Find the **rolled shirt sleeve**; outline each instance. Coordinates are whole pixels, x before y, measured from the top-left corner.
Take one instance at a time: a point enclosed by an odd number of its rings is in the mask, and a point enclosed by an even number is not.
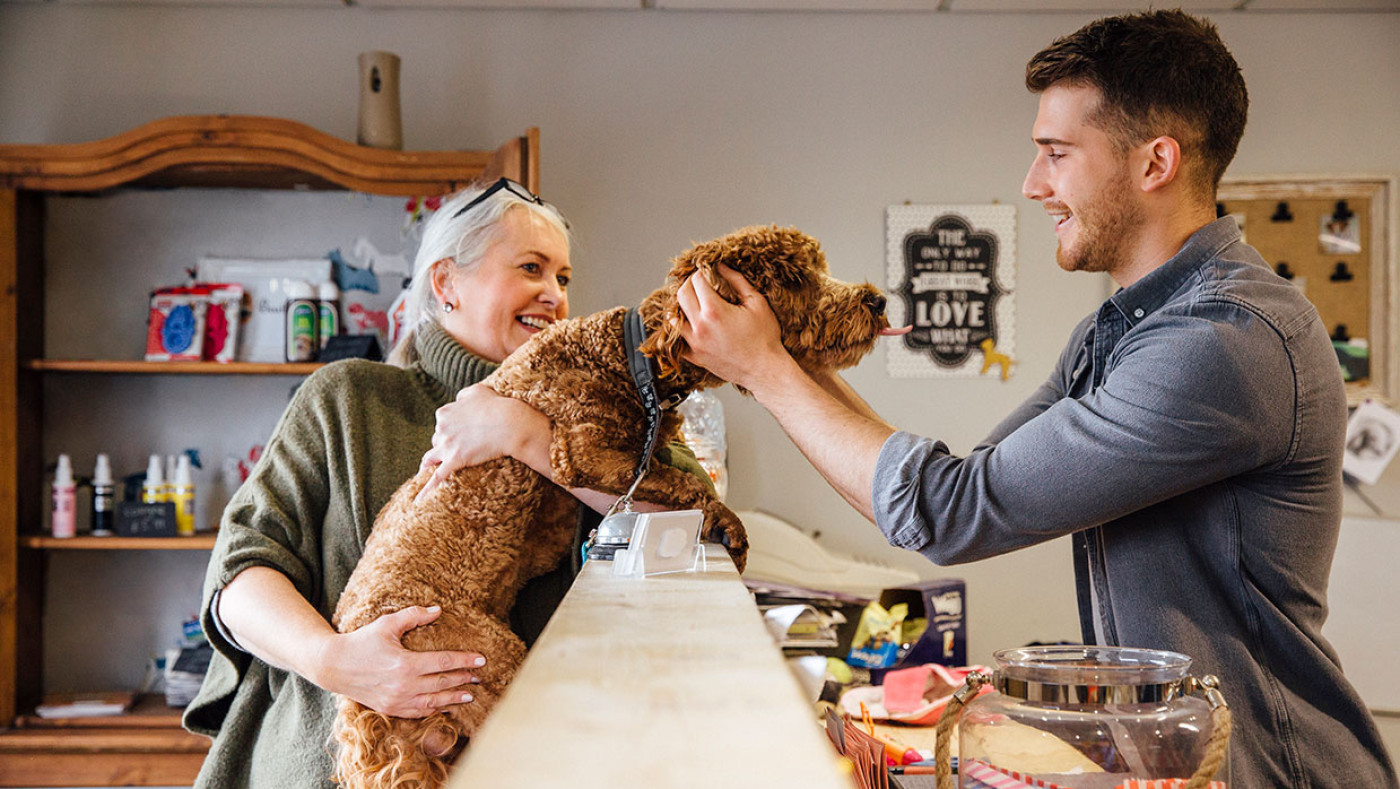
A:
[[[1055,376],[1018,410],[1020,424],[1002,424],[989,440],[965,457],[954,457],[943,442],[898,432],[885,441],[879,456],[872,493],[877,524],[892,545],[919,552],[937,564],[955,564],[990,557],[1107,522],[1181,494],[1220,482],[1251,468],[1285,460],[1290,449],[1296,386],[1287,349],[1276,333],[1251,330],[1252,316],[1238,304],[1196,302],[1171,311],[1160,311],[1127,333],[1109,355],[1108,373],[1098,388],[1081,396],[1054,398]]]

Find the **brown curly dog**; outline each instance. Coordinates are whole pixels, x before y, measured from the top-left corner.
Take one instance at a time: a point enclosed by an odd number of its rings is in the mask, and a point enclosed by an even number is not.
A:
[[[355,630],[385,614],[416,605],[441,605],[440,618],[403,636],[403,645],[411,650],[473,650],[487,656],[472,703],[456,705],[422,719],[390,718],[343,697],[334,730],[339,749],[335,780],[355,789],[441,786],[449,766],[501,696],[524,657],[525,647],[506,622],[516,594],[525,582],[556,567],[572,547],[577,503],[559,486],[588,488],[622,494],[631,484],[647,438],[647,420],[630,372],[623,328],[624,307],[557,323],[519,348],[484,382],[497,392],[527,402],[553,420],[550,460],[558,485],[509,457],[461,470],[417,505],[414,498],[433,472],[425,470],[401,487],[379,515],[362,557],[338,603],[333,622],[342,633]],[[662,399],[725,383],[684,358],[687,347],[672,321],[682,317],[674,294],[698,268],[730,302],[738,298],[714,267],[722,262],[741,273],[766,297],[780,323],[784,345],[804,367],[850,367],[866,354],[889,325],[883,313],[885,298],[874,286],[848,284],[830,278],[818,241],[793,229],[754,226],[697,246],[675,258],[664,286],[646,297],[639,308],[648,336],[641,349],[659,365],[658,395]],[[704,512],[707,538],[724,542],[739,569],[743,568],[748,544],[742,524],[697,478],[664,463],[653,461],[635,496],[641,500]],[[680,416],[667,410],[656,447],[663,447],[679,433]]]

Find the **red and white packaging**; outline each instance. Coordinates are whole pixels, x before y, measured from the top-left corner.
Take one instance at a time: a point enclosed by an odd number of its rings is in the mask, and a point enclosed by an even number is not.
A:
[[[208,301],[202,358],[207,361],[226,363],[235,359],[244,305],[244,288],[238,283],[202,283],[199,287],[207,290]]]
[[[153,293],[150,304],[145,359],[149,361],[200,361],[203,352],[206,314],[208,306],[208,291],[201,288],[179,287],[159,289]]]

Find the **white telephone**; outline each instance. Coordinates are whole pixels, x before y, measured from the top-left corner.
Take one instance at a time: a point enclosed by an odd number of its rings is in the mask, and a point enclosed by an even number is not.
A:
[[[839,555],[824,548],[811,537],[784,520],[762,511],[747,510],[735,512],[746,528],[750,544],[744,578],[751,581],[766,581],[810,589],[840,592],[866,597],[876,597],[886,588],[899,587],[918,582],[920,577],[913,571]]]

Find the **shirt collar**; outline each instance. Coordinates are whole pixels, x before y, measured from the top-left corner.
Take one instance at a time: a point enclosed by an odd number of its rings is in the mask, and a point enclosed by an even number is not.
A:
[[[1126,318],[1130,326],[1134,326],[1169,300],[1191,276],[1227,246],[1240,240],[1241,235],[1233,217],[1222,217],[1198,229],[1174,256],[1138,281],[1114,294],[1108,299]]]

